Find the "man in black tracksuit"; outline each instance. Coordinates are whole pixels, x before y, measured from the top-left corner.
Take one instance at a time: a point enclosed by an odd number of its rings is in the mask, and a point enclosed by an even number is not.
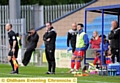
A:
[[[74,23],[73,22],[72,27],[73,28],[68,31],[67,40],[67,46],[69,51],[69,46],[70,48],[69,43],[71,43],[72,51],[73,54],[75,50],[76,41],[77,29],[76,23]]]
[[[56,37],[57,33],[56,32],[52,26],[51,22],[47,22],[49,23],[46,23],[46,31],[44,35],[43,34],[43,38],[45,45],[45,49],[46,57],[48,64],[48,72],[45,73],[47,74],[55,74],[55,69],[56,65],[55,60],[55,45]]]
[[[35,49],[37,45],[37,43],[39,39],[39,37],[35,30],[33,28],[29,31],[31,32],[28,32],[28,36],[29,34],[28,39],[28,44],[26,48],[26,49],[23,60],[22,61],[23,65],[26,66],[27,66],[27,65],[29,62],[31,58],[32,52],[36,50]]]
[[[112,25],[110,33],[108,36],[109,40],[110,40],[110,44],[112,56],[112,62],[115,63],[115,55],[117,59],[117,62],[120,62],[120,58],[119,51],[120,47],[119,49],[120,37],[119,39],[120,35],[120,27],[119,29],[117,21],[112,21],[111,25]]]

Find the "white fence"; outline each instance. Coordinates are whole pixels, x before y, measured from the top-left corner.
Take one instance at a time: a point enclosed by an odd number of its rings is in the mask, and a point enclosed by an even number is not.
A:
[[[31,5],[22,5],[21,8],[21,18],[25,18],[26,22],[26,31],[30,31],[29,30],[31,27],[38,28],[46,23],[46,22],[55,20],[60,17],[72,11],[85,5],[86,4],[69,4],[67,5],[53,5],[47,6]],[[5,5],[4,6],[0,6],[0,20],[5,20],[10,18],[9,11],[9,6]]]
[[[5,31],[5,26],[7,23],[11,23],[13,27],[13,29],[16,33],[20,33],[22,36],[22,46],[25,47],[25,38],[24,40],[26,31],[25,19],[16,19],[14,20],[0,20],[0,61],[4,61],[2,62],[6,61],[6,57],[8,54],[8,34],[6,30]]]
[[[29,6],[21,6],[21,18],[25,18],[26,22],[26,28],[27,26],[26,30],[28,31],[31,26],[32,22],[31,18],[32,20],[32,9],[31,11],[32,6],[33,5]],[[0,6],[0,21],[2,21],[6,20],[10,18],[9,10],[9,6],[5,5],[4,6]],[[18,19],[18,21],[19,21],[19,20]]]
[[[64,15],[65,15],[70,12],[76,9],[84,6],[85,5],[87,4],[67,4],[65,5],[54,5],[48,6],[44,6],[44,23],[49,22],[47,21],[52,21]]]

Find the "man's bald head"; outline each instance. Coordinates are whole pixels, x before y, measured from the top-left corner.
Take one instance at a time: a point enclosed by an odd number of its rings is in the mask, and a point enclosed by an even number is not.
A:
[[[76,23],[73,23],[72,26],[76,26]]]
[[[72,24],[72,29],[75,29],[73,30],[77,29],[77,24],[75,23]]]
[[[118,22],[114,20],[114,21],[111,22],[111,25],[114,29],[118,27]]]
[[[8,31],[12,29],[12,24],[8,23],[6,25],[6,30]]]

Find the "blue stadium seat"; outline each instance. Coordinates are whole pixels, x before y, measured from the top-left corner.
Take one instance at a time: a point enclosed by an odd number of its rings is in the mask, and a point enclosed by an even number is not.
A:
[[[106,15],[104,19],[105,22],[110,22],[114,20],[117,20],[117,16],[113,15]],[[93,24],[95,21],[95,23],[100,22],[102,21],[101,16],[97,17],[93,20]]]

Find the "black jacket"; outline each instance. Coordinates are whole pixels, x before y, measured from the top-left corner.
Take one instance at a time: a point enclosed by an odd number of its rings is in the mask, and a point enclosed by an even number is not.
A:
[[[77,30],[70,29],[68,32],[67,39],[67,47],[69,47],[69,43],[71,43],[71,46],[74,47],[75,47],[76,43]]]
[[[16,35],[14,31],[12,29],[9,33],[8,31],[8,37],[11,50],[13,47],[13,42],[16,41],[16,47],[15,45],[16,50],[18,47],[18,43]]]
[[[53,27],[51,27],[50,31],[47,31],[43,36],[43,40],[45,44],[45,48],[48,49],[55,49],[55,45],[56,39],[57,34]],[[47,41],[47,39],[50,39],[50,41]]]
[[[108,37],[110,41],[110,47],[114,49],[119,49],[119,45],[120,41],[119,42],[120,37],[119,39],[120,35],[120,28],[118,28],[116,29],[111,31],[109,35],[108,36]]]
[[[37,33],[35,32],[34,34],[28,37],[28,42],[27,49],[35,49],[37,45],[37,43],[39,39],[39,37]]]

